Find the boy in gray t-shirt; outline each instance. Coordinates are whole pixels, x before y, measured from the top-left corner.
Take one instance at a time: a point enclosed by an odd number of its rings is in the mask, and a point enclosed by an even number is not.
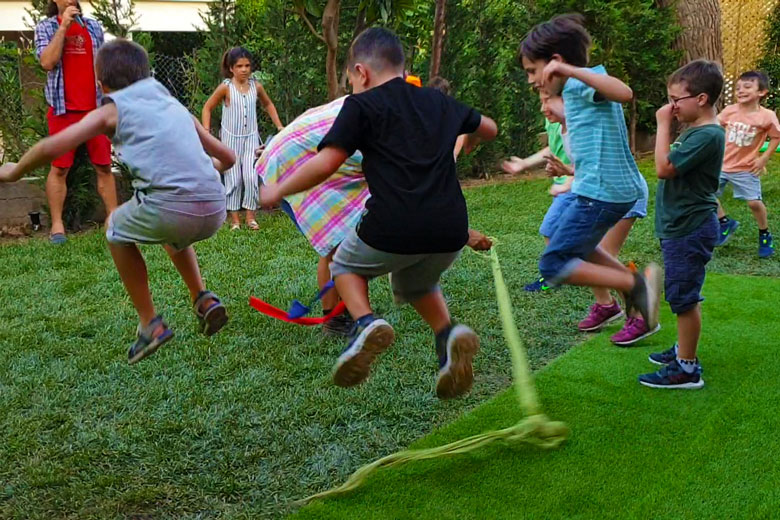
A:
[[[67,150],[72,149],[101,133],[111,137],[120,159],[128,167],[134,190],[132,198],[109,215],[106,234],[113,259],[125,287],[138,313],[140,321],[137,337],[128,354],[131,365],[153,353],[174,335],[154,309],[149,289],[146,266],[137,244],[159,244],[163,245],[189,289],[203,333],[210,336],[222,328],[228,320],[224,306],[214,294],[205,290],[192,244],[215,234],[225,220],[225,194],[218,172],[231,167],[235,160],[233,152],[208,133],[162,85],[150,77],[148,58],[143,48],[127,40],[117,39],[103,46],[96,57],[96,76],[105,94],[104,105],[88,114],[83,120],[67,129],[41,141],[26,153],[17,164],[9,163],[0,167],[0,182],[13,182]]]

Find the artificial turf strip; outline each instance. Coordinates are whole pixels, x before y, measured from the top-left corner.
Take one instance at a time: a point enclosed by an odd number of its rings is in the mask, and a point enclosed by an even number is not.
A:
[[[567,423],[573,429],[569,442],[557,451],[546,451],[523,445],[499,445],[458,457],[421,462],[377,472],[361,489],[346,496],[312,504],[298,513],[297,518],[582,518],[773,518],[780,512],[780,470],[777,428],[777,374],[780,370],[775,338],[780,337],[780,309],[771,304],[780,289],[780,280],[744,276],[710,275],[705,286],[704,328],[700,352],[705,387],[700,391],[658,390],[639,386],[635,377],[656,367],[647,361],[648,353],[668,347],[675,339],[674,321],[667,309],[663,314],[664,330],[638,347],[623,350],[610,345],[605,333],[575,348],[537,373],[536,382],[547,416]],[[435,446],[484,431],[506,427],[521,419],[514,393],[510,389],[456,421],[413,444],[414,448]]]

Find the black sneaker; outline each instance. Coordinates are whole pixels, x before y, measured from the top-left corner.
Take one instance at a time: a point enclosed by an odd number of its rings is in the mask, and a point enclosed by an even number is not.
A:
[[[702,371],[698,361],[694,371],[690,374],[684,371],[676,359],[656,372],[640,375],[639,380],[640,384],[653,388],[674,389],[699,389],[704,386],[704,382],[701,376]]]
[[[536,280],[524,286],[524,290],[527,292],[545,292],[555,288],[554,286],[548,285],[543,277],[541,277]]]
[[[370,372],[370,367],[376,357],[389,347],[394,342],[394,332],[392,328],[385,320],[374,318],[369,323],[356,327],[353,338],[339,357],[334,369],[333,379],[335,384],[342,387],[350,387],[362,383],[368,376]]]
[[[677,348],[678,346],[676,342],[672,347],[662,352],[649,354],[649,361],[657,365],[666,365],[677,359],[676,358],[677,354]]]
[[[324,323],[322,329],[323,334],[327,336],[338,336],[347,337],[351,336],[353,328],[355,327],[355,322],[346,310],[345,312]]]
[[[462,325],[457,325],[449,331],[446,342],[437,343],[437,352],[439,359],[439,372],[436,385],[437,396],[441,399],[455,398],[464,394],[471,389],[473,381],[473,375],[472,360],[479,348],[479,338],[469,327]]]

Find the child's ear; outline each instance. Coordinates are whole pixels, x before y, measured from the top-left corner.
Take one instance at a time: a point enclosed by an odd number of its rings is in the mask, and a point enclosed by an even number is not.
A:
[[[361,63],[357,63],[355,66],[355,70],[359,79],[360,83],[363,87],[367,86],[370,80],[370,70]]]
[[[97,82],[98,86],[103,94],[107,94],[111,91],[108,88],[103,85],[101,81],[98,80]]]
[[[566,62],[560,54],[553,54],[551,57],[550,61],[553,61]]]

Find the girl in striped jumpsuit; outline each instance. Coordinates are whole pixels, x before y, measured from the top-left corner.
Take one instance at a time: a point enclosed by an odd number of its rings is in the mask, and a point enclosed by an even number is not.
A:
[[[256,107],[258,98],[277,129],[281,130],[283,126],[274,105],[259,82],[252,78],[251,53],[242,47],[235,47],[224,53],[222,61],[222,73],[226,79],[217,88],[204,105],[202,113],[202,122],[205,128],[211,130],[211,111],[222,102],[221,141],[236,153],[236,164],[224,174],[227,203],[227,209],[231,218],[231,230],[240,229],[239,210],[246,209],[246,224],[249,229],[255,230],[259,228],[254,215],[258,204],[258,177],[254,170],[255,151],[259,146],[259,138],[256,114]]]

